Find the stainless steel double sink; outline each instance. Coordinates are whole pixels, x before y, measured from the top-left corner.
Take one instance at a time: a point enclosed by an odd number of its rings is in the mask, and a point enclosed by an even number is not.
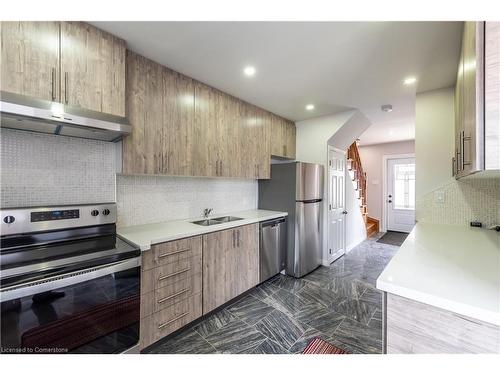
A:
[[[209,226],[214,225],[221,224],[234,221],[242,220],[242,218],[231,216],[225,216],[221,217],[209,219],[207,219],[191,222],[191,223],[203,226]]]

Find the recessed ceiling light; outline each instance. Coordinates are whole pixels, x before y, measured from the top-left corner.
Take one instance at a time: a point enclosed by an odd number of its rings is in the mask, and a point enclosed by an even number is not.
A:
[[[305,106],[306,110],[310,111],[314,110],[315,106],[313,104],[309,104]]]
[[[393,108],[391,104],[381,105],[381,110],[385,112],[392,112]]]
[[[417,79],[414,77],[408,77],[404,79],[403,83],[406,85],[411,85],[417,82]]]
[[[256,71],[255,67],[251,66],[246,66],[248,67],[245,67],[243,71],[245,75],[250,76],[254,76],[256,72]]]

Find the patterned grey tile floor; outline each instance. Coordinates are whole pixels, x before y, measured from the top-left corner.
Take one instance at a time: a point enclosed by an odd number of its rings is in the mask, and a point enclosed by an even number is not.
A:
[[[328,267],[322,266],[300,280],[280,274],[257,287],[249,293],[223,309],[203,320],[195,326],[184,331],[151,349],[149,353],[193,354],[224,353],[272,354],[301,353],[312,338],[319,337],[351,353],[360,354],[382,353],[382,294],[375,289],[375,281],[399,247],[377,242],[382,233],[368,239]]]

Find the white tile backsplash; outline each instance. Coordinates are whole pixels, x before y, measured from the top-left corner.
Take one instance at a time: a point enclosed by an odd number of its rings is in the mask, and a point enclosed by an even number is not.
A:
[[[1,128],[0,132],[1,182],[1,207],[21,207],[51,205],[78,204],[105,202],[114,202],[116,193],[115,184],[116,169],[115,144],[107,142],[6,129]]]
[[[203,208],[214,208],[214,213],[222,213],[257,208],[258,185],[256,180],[182,177],[128,176],[116,175],[117,166],[121,163],[120,157],[116,157],[119,144],[106,142],[5,129],[0,130],[1,181],[1,208],[112,202],[118,202],[118,225],[136,225],[201,216]]]
[[[213,214],[235,211],[256,209],[258,202],[258,185],[256,180],[235,179],[176,177],[134,176],[117,175],[117,184],[118,226],[126,226],[184,219],[201,216],[204,208],[214,208]]]
[[[484,226],[500,225],[500,178],[479,178],[477,177],[458,180],[454,180],[444,186],[421,197],[416,200],[416,209],[417,221],[422,222],[441,224],[468,225],[472,221],[478,221],[482,222]],[[437,198],[437,196],[442,196],[443,200]]]

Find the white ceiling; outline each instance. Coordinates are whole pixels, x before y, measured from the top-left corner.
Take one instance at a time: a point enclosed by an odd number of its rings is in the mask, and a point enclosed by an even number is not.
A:
[[[297,121],[333,113],[352,108],[358,108],[374,123],[361,138],[362,145],[410,139],[414,139],[415,93],[452,85],[455,80],[459,54],[462,23],[458,22],[92,22],[93,24],[126,40],[129,49],[182,73],[291,120]],[[244,76],[242,70],[245,65],[254,65],[258,72],[251,78]],[[418,84],[409,87],[402,84],[402,79],[411,75],[418,77]],[[390,113],[381,112],[381,104],[393,104],[394,110]],[[315,104],[315,110],[310,112],[304,108],[307,103]]]

